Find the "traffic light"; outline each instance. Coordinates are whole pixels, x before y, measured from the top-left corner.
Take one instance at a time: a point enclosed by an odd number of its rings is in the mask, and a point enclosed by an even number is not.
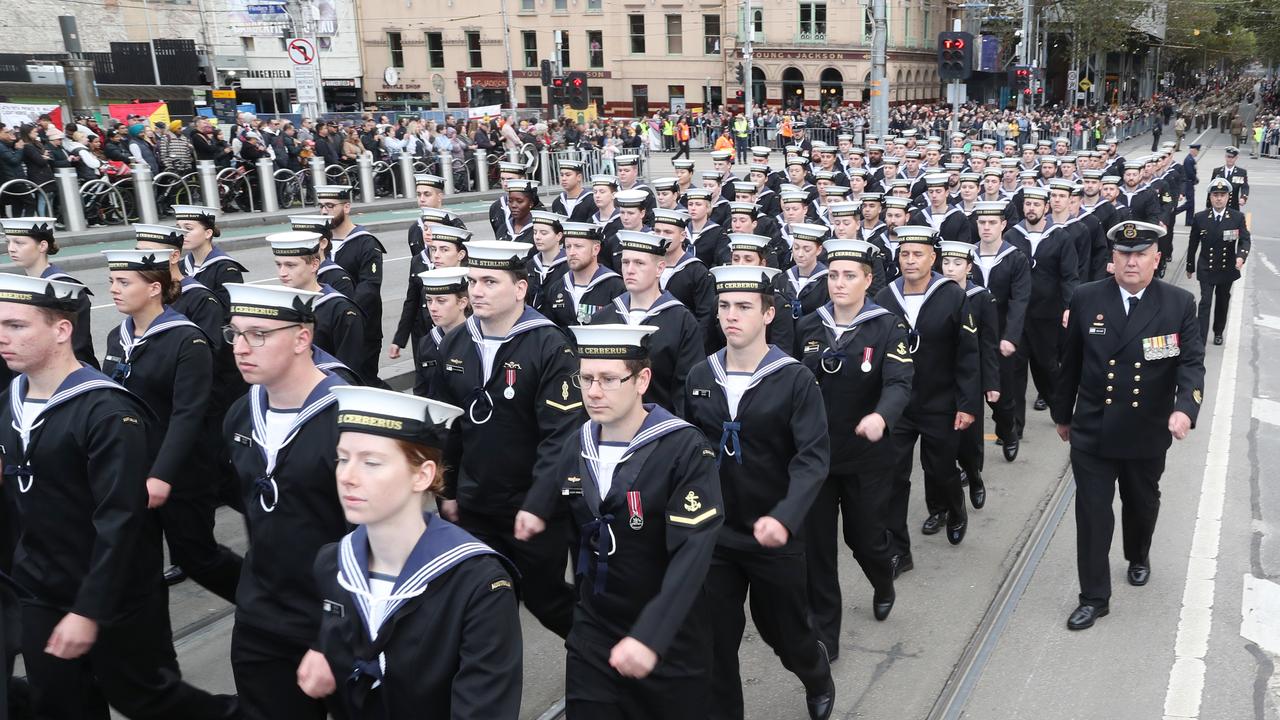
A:
[[[735,68],[735,73],[736,83],[740,85],[744,82],[744,70],[743,66],[740,62]]]
[[[1027,66],[1013,66],[1009,71],[1009,85],[1013,93],[1018,94],[1031,94],[1032,69]]]
[[[548,89],[550,105],[562,105],[565,101],[565,78],[562,76],[556,76],[551,79]]]
[[[569,106],[575,110],[586,110],[590,103],[587,81],[587,73],[579,71],[567,73],[564,79],[567,87],[567,97]]]
[[[941,32],[938,37],[938,71],[940,80],[968,80],[972,74],[973,60],[973,37],[970,33],[960,32]]]
[[[551,86],[552,82],[552,68],[550,60],[545,59],[540,62],[540,74],[541,84],[544,86]]]

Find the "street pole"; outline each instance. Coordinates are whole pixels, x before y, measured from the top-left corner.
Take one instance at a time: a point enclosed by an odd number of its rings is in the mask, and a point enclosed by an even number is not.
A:
[[[1022,0],[1022,15],[1021,42],[1019,46],[1019,65],[1026,67],[1031,65],[1032,49],[1032,0]],[[1022,111],[1026,106],[1026,96],[1019,91],[1017,101],[1017,108]]]
[[[160,86],[161,82],[156,53],[151,26],[149,8],[147,0],[143,0],[142,3],[152,66],[155,85]]]
[[[888,95],[890,90],[887,78],[887,17],[886,0],[872,0],[873,22],[871,73],[871,128],[874,134],[883,136],[888,130]]]
[[[300,0],[303,23],[302,31],[304,36],[315,50],[314,62],[316,67],[316,76],[318,85],[317,92],[317,103],[308,105],[311,109],[311,117],[318,118],[328,111],[324,95],[323,74],[320,57],[321,51],[316,32],[316,19],[313,14],[314,8],[311,0]]]
[[[753,129],[752,116],[753,91],[752,70],[754,27],[751,10],[751,0],[743,0],[743,16],[745,28],[745,42],[743,50],[743,86],[744,116],[747,120],[748,134]]]
[[[555,76],[563,77],[564,71],[562,60],[563,34],[561,30],[555,30],[553,33],[555,48],[553,63],[554,73]],[[553,104],[551,106],[551,117],[555,119],[558,115],[557,107]]]
[[[500,0],[500,8],[503,27],[503,40],[506,58],[506,67],[507,83],[510,109],[513,114],[516,112],[517,106],[513,69],[509,22],[506,4],[506,0]]]

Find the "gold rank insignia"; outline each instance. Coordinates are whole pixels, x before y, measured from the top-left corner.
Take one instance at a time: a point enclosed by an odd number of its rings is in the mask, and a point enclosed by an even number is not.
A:
[[[562,384],[561,394],[562,400],[567,401],[569,398],[569,385],[567,381],[564,381]]]
[[[908,354],[907,349],[904,342],[899,342],[896,349],[899,355],[904,355]]]
[[[1203,397],[1202,393],[1200,389],[1195,389],[1192,394],[1193,400],[1198,406],[1202,403]]]
[[[519,370],[523,369],[519,363],[511,361],[508,361],[502,366],[506,369],[512,369]]]
[[[703,506],[695,492],[689,491],[685,497],[684,509],[689,512],[695,512]]]

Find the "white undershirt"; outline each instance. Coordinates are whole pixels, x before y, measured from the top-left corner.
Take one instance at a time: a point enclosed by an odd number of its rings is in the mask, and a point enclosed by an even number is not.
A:
[[[628,324],[635,325],[641,324],[645,319],[648,311],[645,309],[639,310],[633,309],[628,312]]]
[[[339,251],[345,244],[348,240],[344,239],[335,239],[330,240],[331,247],[330,258],[335,257]]]
[[[482,360],[483,380],[486,382],[491,378],[497,353],[503,342],[504,338],[484,336],[481,344],[482,354]]]
[[[1034,256],[1037,251],[1039,245],[1043,238],[1044,232],[1028,232],[1027,237],[1029,241],[1032,256]]]
[[[385,620],[385,613],[390,604],[388,600],[394,589],[396,578],[371,571],[368,576],[369,590],[371,596],[370,601],[370,621],[368,629],[371,640],[376,640],[376,634]]]
[[[978,266],[982,268],[982,274],[985,279],[989,274],[992,268],[994,268],[996,263],[997,255],[983,255],[979,254],[977,260]]]
[[[291,426],[298,414],[298,409],[277,410],[269,407],[266,416],[265,441],[263,447],[266,454],[268,467],[274,467],[276,455],[282,447]]]
[[[29,399],[23,401],[23,411],[22,426],[19,430],[21,435],[24,450],[29,445],[31,432],[36,424],[40,414],[47,404],[47,400],[43,399],[35,400]]]
[[[615,470],[629,443],[623,443],[601,442],[598,447],[599,463],[599,471],[597,482],[600,497],[602,501],[608,494],[611,487]]]
[[[573,282],[570,286],[570,291],[575,307],[581,303],[581,300],[585,293],[590,287],[586,285],[579,285]]]
[[[903,297],[904,307],[910,326],[914,328],[916,326],[918,315],[925,301],[925,294],[919,294],[917,295],[906,295]]]
[[[667,284],[676,271],[676,268],[672,267],[665,267],[660,274],[660,286],[664,291]]]
[[[726,378],[725,391],[731,419],[736,419],[740,402],[752,377],[752,373],[726,372]]]

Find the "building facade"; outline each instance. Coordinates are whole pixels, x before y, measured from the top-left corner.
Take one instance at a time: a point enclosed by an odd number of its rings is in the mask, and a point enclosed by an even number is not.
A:
[[[587,71],[591,95],[599,113],[615,116],[646,115],[659,110],[742,104],[737,71],[748,26],[753,32],[753,92],[757,104],[786,107],[865,102],[869,98],[870,6],[868,0],[756,0],[747,14],[744,5],[714,0],[397,0],[360,0],[364,101],[385,108],[424,108],[506,105],[511,85],[519,108],[542,109],[547,97],[538,72],[541,60],[559,60],[562,71]],[[947,4],[941,0],[889,0],[889,90],[891,102],[937,99],[936,34],[950,25]]]

